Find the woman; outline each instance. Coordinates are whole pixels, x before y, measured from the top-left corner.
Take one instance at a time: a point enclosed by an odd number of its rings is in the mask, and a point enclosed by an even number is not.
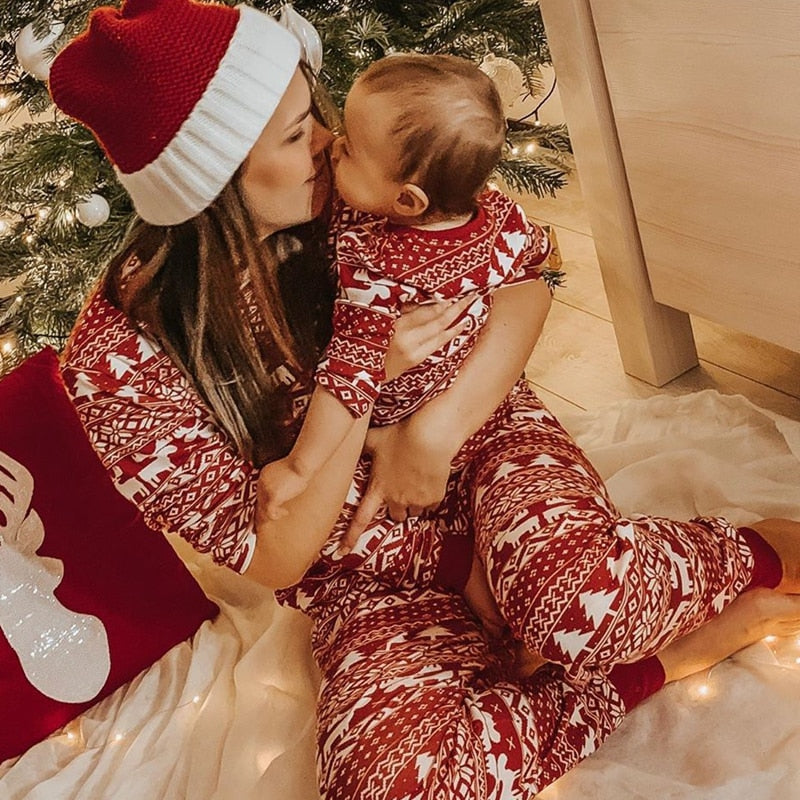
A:
[[[218,561],[276,588],[282,600],[304,609],[314,619],[313,650],[324,675],[318,709],[320,783],[325,798],[528,798],[594,749],[634,706],[664,683],[705,667],[766,634],[798,630],[800,600],[779,593],[800,590],[800,525],[779,519],[739,531],[723,520],[621,519],[587,460],[524,384],[515,384],[546,316],[550,295],[538,281],[499,291],[488,325],[453,386],[403,423],[367,433],[366,422],[358,423],[309,489],[288,505],[289,516],[271,521],[259,512],[257,467],[286,453],[296,433],[332,308],[318,220],[331,186],[324,153],[331,136],[317,123],[295,40],[267,17],[252,10],[177,0],[128,0],[122,10],[98,9],[87,32],[61,52],[51,70],[51,91],[58,106],[91,127],[114,163],[142,218],[82,313],[64,357],[63,372],[88,435],[121,491],[138,503],[151,525],[180,534]],[[450,337],[460,305],[411,313],[399,323],[387,363],[389,378],[421,360]],[[495,598],[516,639],[549,663],[521,677],[506,666],[457,591],[468,583],[466,593],[493,630]],[[450,458],[464,444],[474,447],[468,468],[450,473]],[[371,512],[384,501],[395,520]],[[355,542],[351,550],[340,546],[349,526]]]

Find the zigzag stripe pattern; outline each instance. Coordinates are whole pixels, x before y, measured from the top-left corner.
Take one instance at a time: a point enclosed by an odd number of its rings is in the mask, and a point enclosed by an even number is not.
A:
[[[317,383],[338,397],[357,417],[366,412],[370,401],[375,401],[373,416],[374,424],[390,424],[414,412],[422,403],[448,388],[475,342],[478,331],[488,317],[492,292],[500,286],[538,278],[552,247],[544,230],[528,221],[518,205],[498,191],[487,191],[480,197],[477,216],[467,224],[451,230],[433,231],[395,225],[382,218],[357,213],[343,204],[338,205],[332,228],[336,233],[335,249],[340,288],[332,339],[317,372]],[[476,293],[476,298],[463,313],[467,328],[419,365],[381,388],[391,323],[398,315],[403,303],[423,303],[435,300],[451,300]]]
[[[130,326],[125,316],[97,292],[88,300],[65,352],[62,367],[64,380],[89,439],[107,469],[118,490],[140,508],[147,523],[154,529],[181,535],[199,551],[209,553],[215,561],[240,571],[247,567],[255,544],[253,521],[256,474],[218,428],[193,388],[158,345]],[[286,393],[286,417],[290,426],[297,427],[308,396],[308,384],[292,378],[294,385]],[[244,299],[256,330],[259,323],[251,295],[245,292]]]
[[[619,725],[627,711],[607,673],[617,661],[636,662],[703,621],[740,592],[752,576],[753,556],[736,530],[722,519],[699,519],[685,524],[657,518],[622,519],[586,457],[523,382],[460,451],[445,499],[435,515],[398,524],[379,517],[346,555],[337,547],[366,484],[368,464],[361,462],[342,515],[320,557],[300,584],[278,594],[280,601],[301,608],[314,619],[312,646],[323,676],[318,713],[318,765],[323,800],[418,800],[443,797],[459,800],[529,799],[589,754]],[[506,619],[516,635],[553,661],[520,682],[510,671],[501,646],[488,642],[461,598],[437,588],[437,563],[447,536],[474,536]]]

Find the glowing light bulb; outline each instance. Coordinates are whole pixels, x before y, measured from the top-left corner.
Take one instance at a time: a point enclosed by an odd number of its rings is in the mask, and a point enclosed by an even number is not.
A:
[[[713,687],[707,680],[703,680],[691,686],[689,691],[692,698],[697,701],[705,701],[712,698],[715,693]]]
[[[514,146],[511,150],[512,155],[518,155],[520,151],[519,147],[518,146]]]
[[[73,212],[69,210],[68,210],[64,212],[64,217],[68,224],[69,223],[73,223],[75,219],[75,216]]]
[[[528,155],[532,154],[536,151],[537,147],[536,143],[530,143],[525,147],[525,151]]]
[[[7,341],[2,344],[2,352],[6,355],[10,355],[14,351],[14,347],[12,343]]]
[[[50,208],[40,208],[37,213],[38,218],[43,221],[47,219],[50,213]]]
[[[10,99],[4,95],[0,95],[0,113],[6,110],[10,104]]]
[[[31,244],[35,241],[35,237],[31,234],[27,234],[24,238],[24,239],[27,244]]]

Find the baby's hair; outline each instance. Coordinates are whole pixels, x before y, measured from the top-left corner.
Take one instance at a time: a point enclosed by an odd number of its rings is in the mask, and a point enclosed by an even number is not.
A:
[[[501,157],[506,127],[502,103],[494,83],[474,63],[462,58],[446,55],[395,54],[373,62],[358,79],[359,86],[371,92],[387,93],[391,98],[397,111],[390,133],[397,155],[397,170],[393,178],[401,182],[413,182],[425,191],[430,201],[429,214],[457,215],[469,212]]]

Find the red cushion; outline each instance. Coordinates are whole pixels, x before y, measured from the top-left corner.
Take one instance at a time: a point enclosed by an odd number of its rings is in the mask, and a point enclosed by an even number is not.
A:
[[[62,382],[55,352],[41,351],[0,380],[0,714],[0,761],[16,756],[137,675],[175,645],[190,637],[203,621],[216,615],[217,607],[208,600],[163,535],[145,526],[139,510],[116,490],[88,440]]]

